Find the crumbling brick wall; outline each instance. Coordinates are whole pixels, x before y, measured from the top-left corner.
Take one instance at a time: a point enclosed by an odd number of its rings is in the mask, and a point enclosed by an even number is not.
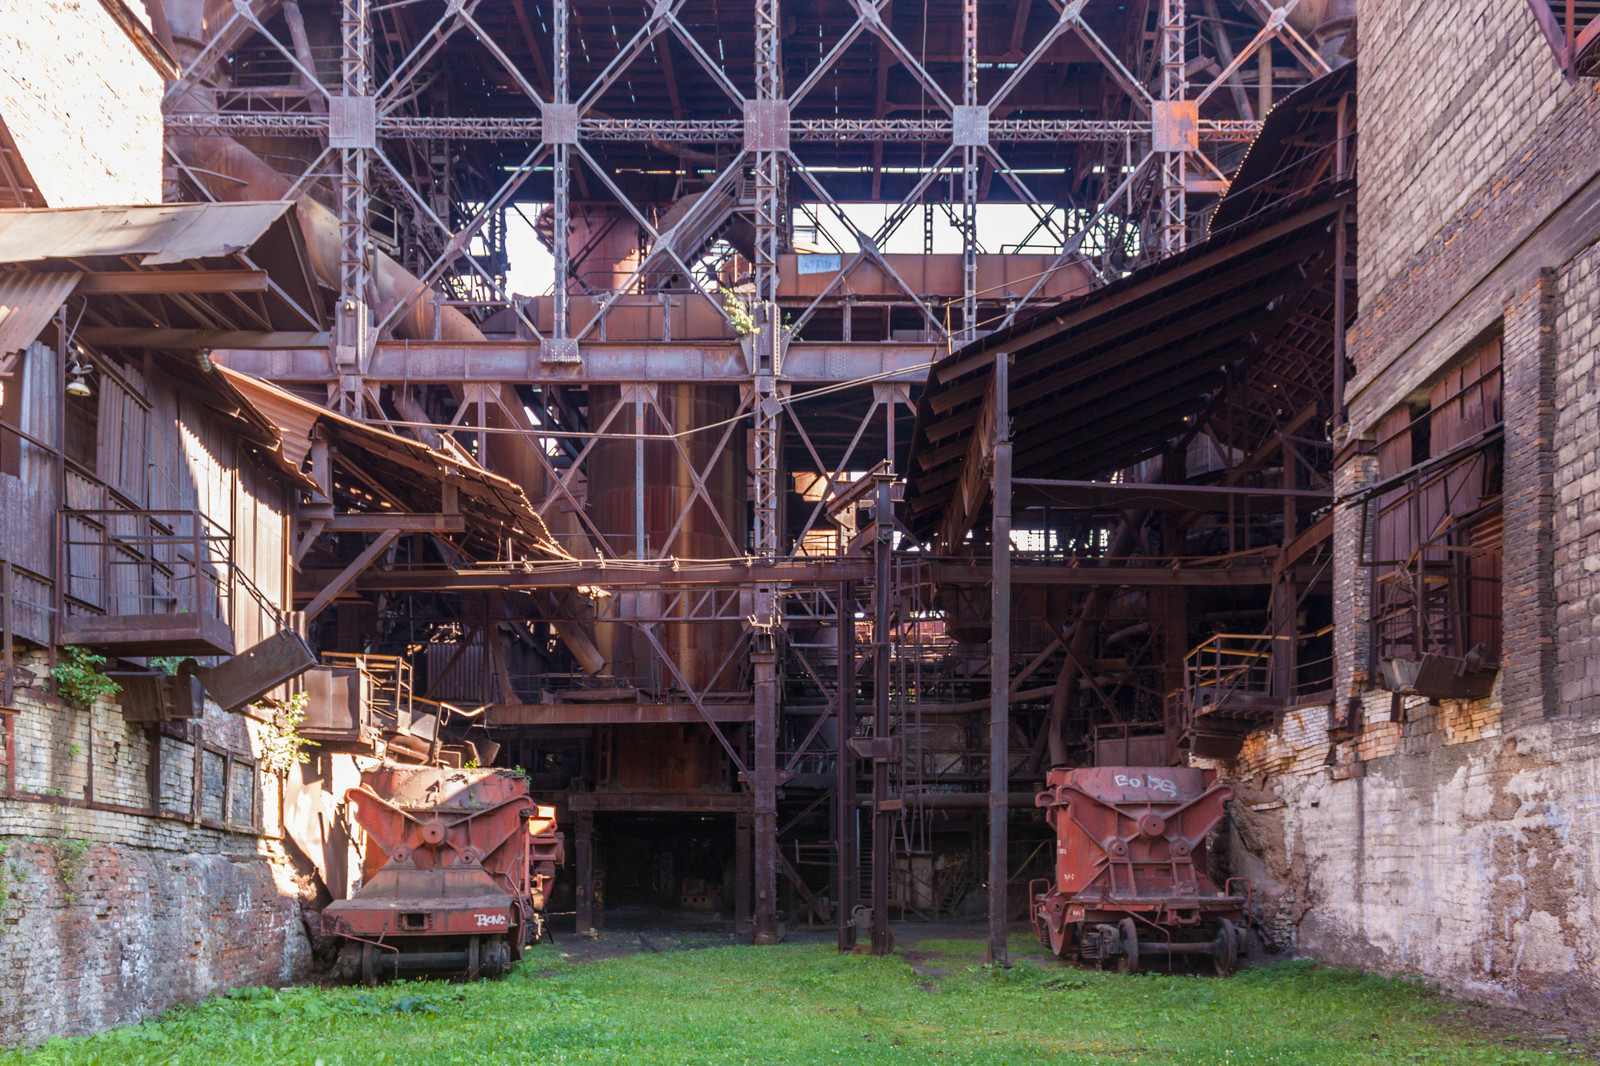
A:
[[[1600,82],[1566,83],[1527,5],[1485,0],[1399,4],[1360,2],[1360,316],[1348,340],[1358,371],[1347,393],[1351,425],[1335,483],[1343,499],[1377,474],[1361,445],[1384,415],[1415,396],[1489,330],[1504,337],[1503,655],[1494,690],[1487,699],[1431,704],[1374,688],[1365,635],[1371,608],[1357,509],[1347,502],[1335,521],[1336,712],[1354,700],[1356,734],[1330,737],[1328,707],[1292,709],[1277,727],[1252,735],[1230,771],[1250,787],[1250,801],[1234,804],[1235,846],[1248,845],[1264,886],[1263,917],[1278,938],[1329,960],[1424,975],[1468,996],[1551,1010],[1600,1011],[1600,880],[1600,628],[1600,504],[1595,349],[1600,340]]]
[[[0,35],[0,113],[38,187],[50,207],[158,203],[161,199],[163,124],[161,114],[162,78],[96,0],[14,0],[0,5],[4,28]],[[129,8],[142,16],[143,6],[134,2]]]
[[[44,654],[24,654],[19,665],[33,683],[17,689],[7,734],[14,787],[0,791],[0,1046],[95,1031],[139,1020],[232,986],[291,982],[305,975],[311,962],[296,876],[282,844],[277,777],[234,762],[229,810],[223,805],[226,752],[250,759],[261,750],[264,725],[210,706],[197,728],[155,738],[161,747],[160,814],[150,812],[151,730],[125,721],[116,703],[106,699],[85,710],[48,695]]]

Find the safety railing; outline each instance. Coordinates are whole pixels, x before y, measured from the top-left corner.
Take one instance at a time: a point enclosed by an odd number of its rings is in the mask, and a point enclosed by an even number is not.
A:
[[[1332,625],[1313,631],[1287,635],[1257,634],[1217,634],[1194,648],[1185,656],[1185,685],[1178,702],[1178,718],[1186,728],[1196,716],[1215,714],[1246,718],[1326,692],[1332,688]]]

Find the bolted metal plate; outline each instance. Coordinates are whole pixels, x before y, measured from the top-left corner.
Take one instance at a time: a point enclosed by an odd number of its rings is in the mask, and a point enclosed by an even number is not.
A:
[[[790,146],[789,110],[787,101],[746,100],[745,107],[744,147],[748,150],[760,151],[787,150]]]
[[[329,147],[335,149],[369,149],[376,147],[376,98],[369,96],[334,96],[329,99]]]
[[[981,105],[966,106],[958,105],[953,110],[953,144],[958,147],[986,147],[989,142],[989,114],[987,106]]]
[[[541,137],[545,144],[576,144],[578,140],[578,109],[576,104],[559,104],[547,103],[542,106],[541,119]]]
[[[581,362],[577,338],[551,338],[547,337],[541,340],[539,361],[546,363],[562,363],[573,364]]]
[[[1198,151],[1198,101],[1156,101],[1152,107],[1152,148],[1157,152]]]

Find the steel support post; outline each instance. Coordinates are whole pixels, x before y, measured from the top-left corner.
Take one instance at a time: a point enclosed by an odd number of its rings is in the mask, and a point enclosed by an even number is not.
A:
[[[776,113],[782,100],[781,35],[779,0],[755,0],[756,137],[753,143],[756,241],[754,269],[755,293],[752,369],[755,386],[754,448],[754,553],[763,561],[777,560],[780,548],[779,522],[780,428],[783,411],[778,399],[782,369],[782,322],[778,301],[778,254],[783,230],[781,184],[787,117],[783,116],[781,133]],[[756,587],[754,675],[755,742],[750,776],[754,802],[755,897],[754,940],[759,944],[777,943],[776,740],[779,715],[775,650],[783,614],[776,587]]]
[[[993,468],[990,747],[988,910],[989,924],[988,959],[991,965],[1009,965],[1007,942],[1008,915],[1007,888],[1009,876],[1008,846],[1009,736],[1009,682],[1011,599],[1010,555],[1011,551],[1012,459],[1009,424],[1008,384],[1010,355],[1002,353],[995,359],[993,402],[995,406]]]
[[[753,819],[755,875],[754,941],[758,944],[774,944],[778,942],[777,915],[776,773],[777,696],[775,655],[772,632],[756,631],[755,649],[751,656],[754,679],[754,750],[751,770],[754,805]]]
[[[837,726],[835,835],[836,839],[836,918],[839,951],[852,952],[856,942],[852,911],[859,897],[859,875],[857,837],[856,769],[854,756],[849,746],[855,723],[855,588],[852,582],[838,585],[836,714]]]
[[[890,637],[892,524],[890,519],[892,477],[881,476],[877,479],[874,520],[876,524],[873,639],[874,655],[874,739],[879,743],[873,759],[872,906],[871,950],[874,955],[888,954],[892,946],[888,924],[889,882],[892,865],[895,813],[890,804],[890,724],[891,644]]]
[[[1167,107],[1166,149],[1161,152],[1160,251],[1163,258],[1182,251],[1186,242],[1186,150],[1172,143],[1176,140],[1172,126],[1177,117],[1171,106],[1184,102],[1187,92],[1185,61],[1186,38],[1185,34],[1186,0],[1161,0],[1160,17],[1161,81],[1161,100]]]
[[[330,121],[330,145],[339,148],[341,169],[339,182],[340,292],[335,316],[334,355],[340,378],[338,391],[341,413],[361,417],[364,405],[363,375],[371,341],[370,272],[372,251],[369,228],[370,198],[369,170],[374,102],[371,93],[369,56],[371,43],[369,0],[343,0],[341,15],[341,95],[333,101],[338,113]]]
[[[580,811],[575,814],[575,838],[574,849],[576,930],[581,935],[592,933],[595,927],[594,887],[595,883],[595,872],[593,858],[593,812]]]
[[[962,277],[961,326],[958,335],[961,345],[977,339],[977,207],[980,154],[977,146],[967,142],[962,149]],[[977,0],[963,0],[963,106],[974,110],[978,103],[977,22]]]
[[[553,216],[552,249],[554,264],[553,310],[552,335],[556,343],[552,346],[558,358],[567,358],[567,346],[564,342],[569,338],[568,307],[569,302],[568,277],[570,270],[568,240],[570,229],[570,144],[557,142],[552,150]],[[568,30],[569,0],[553,0],[553,104],[562,108],[570,103],[569,47]]]
[[[755,497],[754,517],[756,554],[763,559],[775,559],[778,549],[779,446],[778,433],[782,413],[777,398],[782,356],[781,312],[777,303],[778,273],[777,260],[784,226],[781,217],[781,173],[784,153],[778,149],[773,105],[783,101],[780,55],[779,0],[757,0],[755,7],[755,68],[758,112],[754,157],[755,210],[754,323],[752,358],[756,392],[756,407],[754,423]]]
[[[735,934],[741,934],[751,923],[751,838],[752,820],[750,815],[742,813],[735,818],[735,881],[734,922]]]

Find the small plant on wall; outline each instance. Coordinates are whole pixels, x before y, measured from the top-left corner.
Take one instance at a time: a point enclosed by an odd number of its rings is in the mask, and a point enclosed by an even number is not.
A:
[[[85,864],[91,842],[85,839],[67,836],[72,826],[63,826],[61,836],[49,842],[56,861],[56,873],[62,888],[63,898],[69,905],[77,901],[75,886]]]
[[[106,658],[79,646],[67,645],[61,648],[58,664],[50,672],[55,681],[57,695],[72,704],[85,708],[92,706],[99,698],[113,696],[121,691],[120,685],[102,673],[101,668],[106,664]]]
[[[265,772],[282,776],[287,774],[294,765],[307,763],[311,759],[305,748],[317,745],[301,737],[298,731],[304,719],[308,698],[307,693],[299,692],[284,700],[269,698],[257,702],[256,707],[274,712],[263,741],[260,765]]]

